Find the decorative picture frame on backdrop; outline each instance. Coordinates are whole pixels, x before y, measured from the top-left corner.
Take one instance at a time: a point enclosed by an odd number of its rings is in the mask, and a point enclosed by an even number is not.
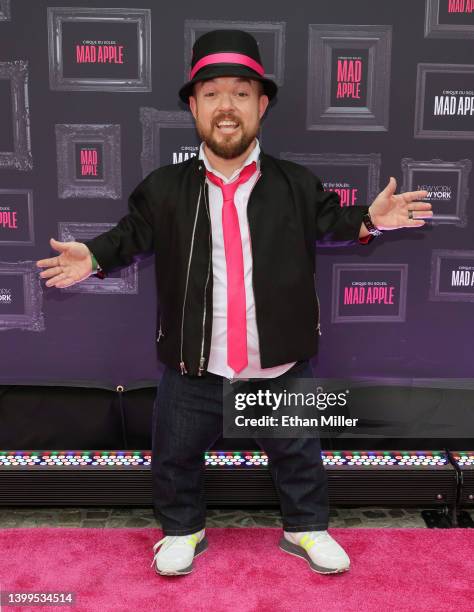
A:
[[[408,264],[374,264],[339,263],[333,264],[332,283],[332,304],[331,323],[357,323],[404,322],[406,318],[406,303],[408,268]]]
[[[474,250],[460,250],[436,249],[432,251],[429,299],[431,301],[468,302],[474,302]]]
[[[467,10],[467,3],[472,4],[472,0],[426,0],[425,15],[425,28],[424,32],[425,38],[456,38],[465,39],[474,38],[474,10],[470,11]]]
[[[109,274],[106,278],[102,279],[92,275],[80,283],[60,289],[65,292],[89,293],[112,294],[138,294],[138,262],[134,263],[118,270],[116,276]],[[113,223],[58,222],[58,235],[60,241],[76,241],[83,242],[91,239],[102,233],[107,231],[117,225]]]
[[[28,61],[18,60],[0,62],[0,168],[15,169],[29,172],[33,167],[31,144],[28,81]]]
[[[34,229],[33,200],[33,191],[29,189],[0,189],[0,246],[4,245],[15,246],[34,246],[35,242]]]
[[[467,207],[469,195],[469,177],[472,167],[472,160],[464,159],[453,162],[436,159],[429,161],[416,161],[411,158],[403,158],[401,162],[403,181],[401,192],[424,190],[428,191],[428,197],[423,200],[432,204],[433,216],[430,223],[437,224],[453,224],[459,227],[467,227]]]
[[[43,292],[35,261],[20,261],[18,262],[0,262],[0,331],[16,329],[27,331],[41,332],[45,330],[44,317],[42,311]]]
[[[168,164],[177,163],[198,155],[199,145],[199,139],[195,127],[193,116],[189,111],[161,111],[151,107],[141,107],[139,114],[142,130],[142,149],[141,156],[142,176],[146,176],[156,168]]]
[[[280,154],[280,158],[304,165],[320,178],[325,190],[336,191],[339,195],[341,202],[341,206],[368,205],[373,201],[379,192],[381,157],[380,153],[360,154],[326,153],[298,153],[284,152]]]
[[[286,22],[262,21],[209,20],[199,19],[186,19],[184,23],[184,82],[189,81],[189,69],[193,45],[196,39],[203,34],[215,29],[237,29],[246,31],[256,38],[259,48],[261,59],[266,72],[264,76],[275,81],[279,87],[284,85],[286,32]]]
[[[390,82],[391,62],[392,26],[386,25],[309,24],[308,64],[307,73],[307,105],[306,126],[307,130],[352,131],[387,131],[389,127]]]
[[[58,198],[101,198],[120,199],[122,195],[121,154],[121,127],[117,124],[55,124],[57,159],[58,185]]]
[[[10,0],[0,0],[0,21],[10,21],[11,17]]]
[[[47,8],[49,68],[49,81],[51,90],[73,91],[148,92],[152,91],[151,60],[151,9],[134,8],[56,7]]]
[[[414,133],[414,138],[437,139],[474,140],[474,123],[471,113],[474,102],[474,64],[460,64],[418,63],[417,68],[416,95]]]

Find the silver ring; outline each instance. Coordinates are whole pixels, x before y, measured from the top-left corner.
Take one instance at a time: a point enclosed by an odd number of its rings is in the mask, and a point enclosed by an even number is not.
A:
[[[412,219],[414,218],[413,215],[413,210],[408,210],[408,219]]]

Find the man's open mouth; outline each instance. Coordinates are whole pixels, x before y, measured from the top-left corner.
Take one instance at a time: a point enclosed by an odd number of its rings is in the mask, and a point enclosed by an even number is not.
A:
[[[229,120],[225,120],[217,123],[216,126],[221,132],[226,133],[232,133],[238,129],[240,124],[236,122]]]

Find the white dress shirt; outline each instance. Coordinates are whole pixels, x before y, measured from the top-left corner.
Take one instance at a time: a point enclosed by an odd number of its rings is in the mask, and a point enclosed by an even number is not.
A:
[[[223,196],[221,188],[207,179],[209,191],[209,202],[212,236],[213,292],[213,312],[212,333],[208,371],[229,378],[269,378],[279,376],[293,366],[295,362],[262,369],[260,363],[259,342],[255,312],[254,296],[252,284],[252,258],[247,213],[247,205],[250,193],[258,178],[260,171],[259,155],[260,146],[257,138],[256,144],[242,166],[228,178],[212,167],[204,152],[204,143],[200,144],[199,155],[206,167],[226,183],[233,182],[244,166],[256,161],[257,169],[251,178],[237,187],[234,198],[237,211],[242,242],[246,304],[248,365],[237,374],[227,363],[227,276],[222,221]]]

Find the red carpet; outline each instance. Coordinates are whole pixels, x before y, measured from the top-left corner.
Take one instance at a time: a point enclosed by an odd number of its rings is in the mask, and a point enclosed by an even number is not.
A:
[[[187,576],[165,577],[157,575],[150,566],[153,556],[152,545],[163,536],[160,529],[5,528],[0,530],[0,590],[47,591],[75,591],[76,607],[3,607],[2,612],[19,610],[93,612],[157,612],[227,612],[232,609],[241,612],[373,612],[433,612],[440,609],[466,612],[474,610],[474,529],[329,529],[330,533],[344,546],[352,560],[352,569],[344,574],[324,576],[313,572],[306,562],[281,551],[277,544],[282,531],[277,528],[207,528],[209,549],[194,561],[196,570]]]

